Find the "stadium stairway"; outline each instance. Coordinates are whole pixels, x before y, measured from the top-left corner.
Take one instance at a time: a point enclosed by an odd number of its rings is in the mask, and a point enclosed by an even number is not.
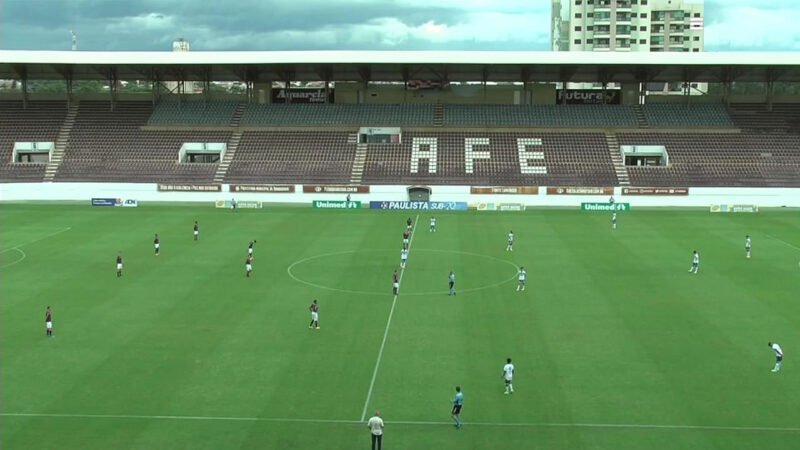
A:
[[[646,116],[640,105],[634,105],[633,108],[635,114],[638,127],[642,129],[646,129],[650,128],[650,126]]]
[[[610,132],[606,132],[605,135],[607,145],[611,159],[613,163],[618,182],[620,186],[626,186],[630,185],[630,181],[626,166],[625,165],[618,140],[615,134]]]
[[[243,132],[240,128],[236,128],[227,144],[225,155],[219,164],[215,173],[214,178],[214,183],[222,183],[235,156],[236,151],[241,140]],[[239,114],[239,119],[242,117]]]
[[[54,149],[46,167],[43,182],[53,182],[56,174],[63,160],[68,140],[75,122],[79,107],[79,102],[75,101],[69,104],[67,114],[61,126],[54,145]]]
[[[239,127],[247,105],[244,103],[239,103],[236,107],[232,116],[230,124],[233,127]]]
[[[362,182],[368,148],[368,144],[358,142],[358,134],[353,135],[349,135],[347,140],[348,144],[356,144],[356,151],[351,172],[350,182],[353,184],[359,184]]]
[[[433,126],[438,127],[442,127],[444,123],[444,108],[443,104],[437,101],[433,106]]]

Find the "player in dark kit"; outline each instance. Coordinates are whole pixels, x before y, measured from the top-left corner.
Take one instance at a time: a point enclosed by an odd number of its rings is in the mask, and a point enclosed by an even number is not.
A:
[[[199,226],[197,221],[194,222],[193,231],[194,239],[196,242],[199,238]]]
[[[46,311],[46,333],[47,337],[51,338],[54,337],[53,331],[52,316],[52,312],[50,306],[47,306]]]
[[[407,222],[407,229],[410,230],[411,230],[413,226],[413,222],[411,218],[412,217],[408,217]]]
[[[397,296],[399,291],[399,278],[397,270],[395,270],[393,274],[393,295]]]
[[[308,310],[311,312],[311,321],[308,328],[320,329],[318,315],[319,307],[316,299],[314,299]]]
[[[116,259],[117,277],[121,277],[122,276],[123,264],[123,259],[121,255],[121,253],[119,253]]]
[[[254,257],[253,255],[254,251],[254,246],[256,242],[255,240],[251,241],[250,241],[248,245],[248,255],[252,260]]]
[[[410,234],[408,230],[408,229],[403,232],[403,242],[404,250],[409,245],[410,241]]]
[[[252,263],[253,259],[251,255],[248,255],[246,261],[246,277],[250,277],[251,271],[252,273]]]
[[[160,248],[160,239],[158,235],[159,234],[155,234],[154,240],[154,244],[155,256],[159,256]]]

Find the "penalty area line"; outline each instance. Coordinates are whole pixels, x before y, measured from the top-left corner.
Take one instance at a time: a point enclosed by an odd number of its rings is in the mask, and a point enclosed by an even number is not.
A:
[[[796,433],[800,432],[800,427],[772,427],[750,426],[645,424],[605,423],[580,423],[494,422],[466,422],[467,426],[483,427],[530,428],[572,428],[595,429],[635,429],[668,430],[730,431],[739,432],[773,432]],[[257,422],[278,423],[305,423],[355,425],[362,425],[363,421],[335,419],[288,418],[248,417],[214,416],[149,415],[101,414],[75,414],[43,413],[1,412],[0,417],[37,418],[93,419],[148,420],[199,421]],[[453,422],[445,421],[397,421],[387,420],[387,424],[414,426],[451,426]]]
[[[365,420],[377,376],[382,359],[382,357],[389,332],[398,297],[399,296],[394,294],[387,322],[378,354],[369,386],[367,396],[363,408],[360,421],[361,423]],[[419,214],[417,214],[415,218],[411,234],[409,238],[408,250],[409,256],[415,233],[418,226]],[[399,294],[401,287],[405,268],[401,268],[398,280],[398,285],[397,294]]]

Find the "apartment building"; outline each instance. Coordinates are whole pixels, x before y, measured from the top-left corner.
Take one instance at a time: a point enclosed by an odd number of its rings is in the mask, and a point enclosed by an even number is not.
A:
[[[655,52],[702,52],[704,45],[704,6],[702,0],[554,0],[552,18],[553,42],[565,43],[559,47],[572,51],[632,51]]]

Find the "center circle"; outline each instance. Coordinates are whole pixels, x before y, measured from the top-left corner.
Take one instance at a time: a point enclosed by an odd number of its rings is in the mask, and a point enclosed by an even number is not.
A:
[[[309,276],[302,274],[298,275],[297,268],[303,265],[312,264],[321,260],[334,258],[342,258],[350,255],[373,254],[394,255],[395,251],[387,250],[349,250],[327,253],[311,256],[294,262],[287,267],[287,273],[293,280],[311,287],[342,293],[385,296],[392,296],[389,272],[384,276],[386,289],[378,292],[375,288],[355,289],[342,288],[333,286],[328,283],[311,281]],[[489,289],[509,283],[516,279],[518,266],[510,261],[492,256],[462,251],[429,249],[415,249],[410,252],[409,265],[415,264],[414,254],[423,253],[433,253],[463,256],[481,259],[510,266],[513,270],[510,277],[493,282],[489,281],[481,285],[458,290],[459,294]],[[446,289],[421,292],[407,292],[401,283],[401,296],[413,296],[434,295],[446,293]],[[443,266],[445,277],[450,270],[450,266]],[[393,269],[396,265],[397,258],[391,258]],[[360,264],[369,264],[363,260],[358,260]],[[319,268],[321,272],[326,268]],[[458,270],[455,275],[459,277]]]

